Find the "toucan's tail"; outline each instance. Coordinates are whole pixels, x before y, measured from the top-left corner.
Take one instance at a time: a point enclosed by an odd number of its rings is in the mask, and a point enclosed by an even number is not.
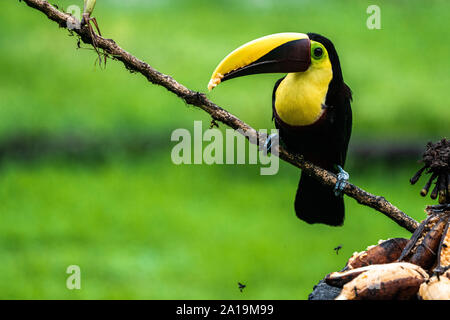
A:
[[[297,217],[310,224],[319,223],[335,226],[343,225],[345,212],[343,197],[335,195],[333,189],[328,186],[323,185],[313,178],[306,174],[302,173],[296,195],[295,202],[295,209]]]

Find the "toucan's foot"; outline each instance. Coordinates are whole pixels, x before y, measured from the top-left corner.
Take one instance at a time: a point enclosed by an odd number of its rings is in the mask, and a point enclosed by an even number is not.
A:
[[[262,150],[264,155],[267,155],[272,152],[272,147],[276,147],[279,143],[279,135],[275,133],[268,136]]]
[[[342,192],[344,189],[347,183],[349,178],[349,174],[345,171],[343,170],[341,166],[337,165],[337,170],[338,168],[339,172],[337,176],[337,182],[334,188],[334,192],[337,197],[342,196]]]

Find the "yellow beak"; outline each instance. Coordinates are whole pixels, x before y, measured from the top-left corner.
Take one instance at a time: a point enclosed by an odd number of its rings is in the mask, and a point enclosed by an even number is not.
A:
[[[251,74],[264,73],[278,73],[301,72],[307,70],[310,64],[310,42],[308,36],[302,33],[279,33],[266,36],[252,41],[243,45],[232,52],[222,60],[213,73],[207,88],[211,90],[223,81],[237,77]]]

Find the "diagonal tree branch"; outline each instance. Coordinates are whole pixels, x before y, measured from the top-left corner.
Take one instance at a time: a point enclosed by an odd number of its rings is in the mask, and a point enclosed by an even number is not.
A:
[[[102,50],[113,59],[121,61],[128,70],[142,74],[149,82],[162,86],[182,99],[187,103],[201,109],[210,114],[213,119],[243,133],[250,142],[263,144],[268,136],[260,133],[238,118],[212,102],[202,93],[191,90],[179,83],[171,77],[158,71],[145,62],[135,57],[117,45],[114,40],[104,38],[90,32],[86,25],[72,31],[79,35],[84,43],[93,45],[94,39],[96,47]],[[372,208],[384,214],[401,226],[412,233],[420,224],[382,197],[371,194],[352,184],[348,183],[343,191],[348,196],[353,198],[359,203]],[[337,180],[335,175],[305,160],[300,156],[290,153],[280,146],[277,151],[280,158],[299,168],[322,183],[331,187],[335,185]],[[22,0],[29,6],[42,12],[51,20],[55,21],[61,27],[65,28],[69,25],[75,26],[79,23],[75,17],[60,11],[46,1],[40,0]]]

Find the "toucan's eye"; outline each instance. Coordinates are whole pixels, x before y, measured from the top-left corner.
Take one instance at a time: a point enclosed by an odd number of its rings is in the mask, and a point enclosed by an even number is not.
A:
[[[313,51],[314,57],[317,58],[321,58],[323,54],[323,49],[320,47],[316,47]]]

